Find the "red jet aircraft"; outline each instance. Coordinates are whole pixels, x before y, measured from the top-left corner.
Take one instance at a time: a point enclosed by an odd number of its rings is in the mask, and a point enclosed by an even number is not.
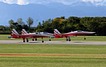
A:
[[[11,35],[12,38],[22,38],[24,43],[26,39],[26,42],[29,42],[28,38],[33,38],[33,41],[35,37],[35,39],[38,38],[42,38],[42,42],[44,42],[43,38],[46,37],[50,37],[48,35],[44,35],[31,33],[31,34],[26,32],[23,28],[22,30],[22,34],[20,34],[14,29],[13,28]]]
[[[37,38],[42,38],[42,43],[43,41],[44,43],[43,38],[47,37],[51,38],[53,35],[54,34],[47,33],[45,34],[41,32],[31,33],[27,33],[25,29],[22,29],[21,33],[22,31],[22,35],[30,35],[30,39],[31,37],[33,42],[35,38],[35,41],[37,41]],[[51,41],[51,39],[48,40]]]
[[[66,39],[66,41],[71,41],[70,37],[73,36],[82,36],[92,34],[96,33],[95,32],[91,32],[83,31],[74,31],[66,33],[61,33],[56,29],[54,29],[54,34],[55,38],[61,38],[65,37]]]

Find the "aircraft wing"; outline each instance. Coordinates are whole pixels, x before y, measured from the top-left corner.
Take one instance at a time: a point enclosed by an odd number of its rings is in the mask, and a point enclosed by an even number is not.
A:
[[[79,31],[75,31],[71,32],[62,34],[65,36],[80,36],[83,35],[81,36],[86,35],[94,34],[96,32],[91,32],[83,31],[77,32]]]

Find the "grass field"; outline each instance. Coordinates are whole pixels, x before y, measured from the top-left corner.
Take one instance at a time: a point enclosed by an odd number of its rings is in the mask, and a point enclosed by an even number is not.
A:
[[[92,45],[67,45],[69,44],[65,45],[51,45],[53,44],[49,45],[43,44],[42,45],[38,44],[34,45],[30,44],[7,44],[9,45],[5,44],[0,44],[0,67],[44,67],[42,66],[49,67],[106,67],[106,46],[94,45],[90,46]],[[106,36],[86,36],[87,39],[86,40],[87,41],[106,41]],[[83,38],[85,37],[83,36],[79,36],[77,37],[71,37],[72,41],[85,41]],[[0,40],[11,40],[7,37],[11,35],[0,35]],[[58,39],[52,39],[53,41],[58,40],[58,41],[60,40],[61,41],[66,39],[64,38],[60,38]],[[46,41],[49,39],[47,38],[43,39]],[[42,39],[37,39],[40,40]]]
[[[92,45],[94,46],[86,45],[42,45],[44,44],[40,45],[32,45],[28,44],[22,45],[14,45],[16,44],[10,45],[12,44],[8,45],[2,44],[0,46],[0,67],[44,67],[42,66],[49,67],[106,67],[106,46],[96,46]]]
[[[2,35],[1,33],[0,38],[0,40],[8,40],[10,38],[7,38],[11,35]]]

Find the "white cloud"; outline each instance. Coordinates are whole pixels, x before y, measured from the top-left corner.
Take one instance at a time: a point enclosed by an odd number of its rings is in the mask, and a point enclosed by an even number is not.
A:
[[[12,0],[0,0],[2,2],[10,4],[16,3],[16,1]]]
[[[65,5],[69,5],[78,1],[80,0],[0,0],[2,2],[10,4],[15,4],[24,5],[33,3],[34,4],[42,4],[55,3],[61,3]]]
[[[103,0],[83,0],[81,1],[86,2],[97,3],[103,2]]]
[[[0,0],[0,2],[9,3],[7,4],[12,4],[25,5],[33,3],[34,4],[43,4],[56,3],[60,3],[66,5],[71,5],[78,2],[82,2],[91,3],[95,5],[105,5],[106,4],[106,0]]]
[[[17,4],[21,5],[25,5],[30,3],[26,0],[17,0]]]
[[[50,1],[48,0],[29,0],[30,3],[37,4],[47,4],[51,2],[51,0]]]
[[[0,2],[8,3],[9,4],[13,4],[24,5],[29,4],[28,0],[0,0]]]
[[[82,0],[82,1],[87,3],[91,3],[98,6],[106,6],[106,0]]]
[[[74,3],[74,2],[81,1],[79,0],[30,0],[30,3],[40,4],[44,4],[53,3],[60,3],[66,5],[70,5]]]
[[[81,1],[79,0],[54,0],[54,2],[62,3],[62,4],[66,5],[70,5],[74,3]]]

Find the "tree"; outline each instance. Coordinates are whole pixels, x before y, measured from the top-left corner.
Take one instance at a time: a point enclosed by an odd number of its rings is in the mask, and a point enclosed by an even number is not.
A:
[[[15,28],[14,27],[13,23],[14,25],[14,20],[10,19],[12,20],[9,20],[9,24],[11,29]]]
[[[29,26],[29,32],[32,24],[33,24],[33,20],[30,16],[27,20],[28,28]]]
[[[17,23],[22,26],[24,25],[24,23],[22,19],[23,18],[19,18],[18,20],[17,18]]]
[[[20,33],[22,29],[25,24],[24,23],[22,19],[23,18],[18,18],[16,23],[17,23],[16,27],[17,25],[17,29]]]
[[[53,32],[52,26],[51,22],[52,24],[52,20],[51,19],[47,19],[49,20],[43,21],[42,28],[43,26],[43,31],[48,32]]]
[[[20,18],[16,21],[18,22],[14,22],[14,20],[10,19],[12,20],[9,20],[10,27],[11,29],[16,28],[14,29],[19,30],[23,28],[30,31],[30,32],[34,30],[34,29],[39,32],[42,31],[50,32],[53,33],[53,29],[57,28],[60,32],[65,33],[63,32],[68,32],[76,30],[83,30],[96,32],[97,35],[106,35],[106,17],[75,17],[71,16],[67,18],[66,19],[63,15],[63,17],[58,17],[53,19],[49,19],[45,21],[45,20],[41,22],[38,22],[40,23],[36,26],[38,27],[31,27],[31,26],[33,23],[33,19],[29,17],[27,20],[27,24],[24,24],[22,20],[22,18]],[[8,30],[10,29],[7,27],[6,28],[8,29],[4,29],[2,26],[1,31]]]
[[[97,34],[101,35],[105,35],[106,37],[106,22],[102,22],[102,24],[101,22],[97,31]]]

